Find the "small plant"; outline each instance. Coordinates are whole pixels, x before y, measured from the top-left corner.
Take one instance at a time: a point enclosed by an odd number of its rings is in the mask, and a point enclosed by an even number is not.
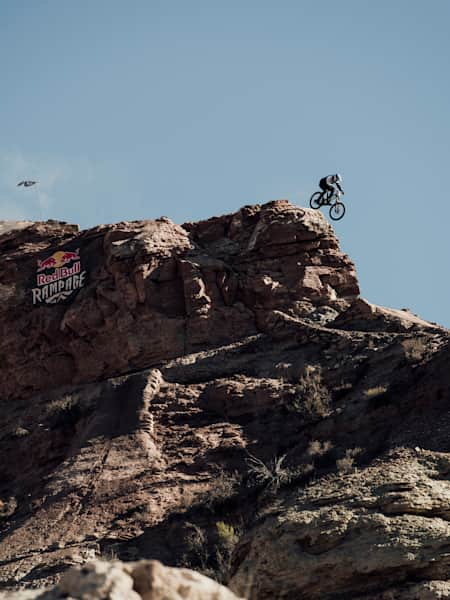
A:
[[[215,478],[211,480],[211,488],[201,493],[196,497],[194,502],[189,502],[186,506],[192,507],[193,504],[206,507],[212,510],[213,509],[218,507],[231,499],[237,495],[242,479],[242,477],[237,470],[230,473],[220,469]]]
[[[50,416],[56,413],[61,413],[59,412],[70,410],[76,403],[75,399],[69,395],[64,395],[59,398],[53,400],[47,404],[46,409],[47,416]]]
[[[214,481],[212,496],[214,500],[214,503],[220,503],[234,496],[240,484],[242,478],[238,471],[233,471],[231,474],[221,470]]]
[[[322,381],[321,371],[319,367],[315,367],[311,365],[307,365],[304,369],[297,386],[297,395],[288,406],[289,410],[305,414],[309,418],[313,419],[327,417],[330,413],[330,395],[328,390],[324,385]]]
[[[19,426],[12,432],[12,437],[19,439],[28,436],[30,433],[31,432],[27,429]]]
[[[200,570],[202,573],[222,583],[226,583],[228,579],[230,570],[232,553],[239,539],[239,535],[233,526],[222,521],[215,522],[215,531],[205,531],[200,527],[194,523],[186,521],[185,526],[187,530],[184,536],[184,542],[186,550],[178,564],[186,567]]]
[[[214,551],[215,557],[215,561],[217,565],[216,570],[216,576],[218,581],[226,584],[230,570],[232,553],[238,541],[239,537],[236,532],[234,527],[222,521],[216,522],[216,528],[218,537],[218,541]]]
[[[16,498],[12,497],[5,499],[0,499],[0,519],[6,519],[10,517],[14,514],[17,509],[18,505]]]
[[[58,398],[49,402],[46,408],[46,416],[49,420],[49,424],[51,428],[58,427],[72,427],[81,417],[83,412],[82,407],[78,399],[70,395],[65,395],[60,398]]]
[[[314,440],[310,442],[308,447],[307,452],[310,456],[322,456],[328,452],[334,447],[331,441],[326,441],[322,442],[318,440]]]
[[[209,556],[208,549],[208,540],[203,530],[199,526],[194,523],[187,522],[186,525],[188,529],[188,532],[185,537],[185,542],[187,549],[187,555],[184,555],[183,562],[188,566],[192,563],[187,559],[191,556],[194,560],[194,566],[198,564],[203,571],[207,571],[207,565]]]
[[[344,457],[336,461],[336,467],[340,473],[349,473],[354,469],[354,465],[355,459],[362,451],[362,449],[358,447],[351,449],[347,449]]]
[[[388,388],[386,387],[388,386],[376,386],[365,390],[364,395],[367,399],[372,399],[386,393]]]
[[[186,542],[190,549],[196,549],[200,547],[200,546],[204,546],[206,541],[206,537],[203,531],[200,527],[193,523],[186,523],[187,528],[188,527],[189,531],[186,537]]]
[[[229,525],[222,521],[216,522],[216,527],[219,539],[224,546],[234,546],[238,539],[238,537],[233,526]]]
[[[280,457],[274,457],[270,462],[266,464],[262,460],[247,452],[248,456],[246,462],[249,468],[249,472],[250,480],[259,486],[275,491],[282,485],[287,483],[290,481],[291,477],[290,471],[282,466],[287,455],[283,455]]]
[[[426,356],[427,350],[427,345],[426,341],[422,338],[418,337],[412,337],[414,338],[405,339],[402,343],[406,359],[412,362],[417,362],[421,360]]]

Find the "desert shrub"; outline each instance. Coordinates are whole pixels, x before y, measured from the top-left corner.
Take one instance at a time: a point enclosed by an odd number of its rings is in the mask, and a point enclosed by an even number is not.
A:
[[[214,550],[214,557],[216,564],[216,577],[219,582],[223,583],[227,582],[230,570],[232,553],[238,541],[239,537],[233,526],[221,521],[216,523],[217,541]]]
[[[222,521],[216,523],[217,534],[219,538],[223,545],[228,546],[234,546],[237,541],[237,536],[234,527],[231,525],[229,525]]]
[[[17,439],[25,437],[29,435],[30,433],[31,432],[27,429],[20,426],[19,426],[11,433],[12,437]]]
[[[283,455],[280,457],[275,457],[267,463],[247,452],[248,457],[246,461],[248,468],[249,481],[250,485],[254,485],[276,491],[280,486],[289,482],[291,478],[291,474],[289,470],[283,467],[283,463],[287,455]]]
[[[362,451],[362,449],[358,447],[351,449],[346,449],[345,456],[340,459],[336,460],[336,467],[340,473],[347,473],[351,472],[354,467],[355,459]]]
[[[365,389],[364,396],[368,399],[372,399],[376,397],[386,393],[388,388],[386,387],[388,386],[380,386],[373,387],[366,390]]]
[[[16,499],[12,496],[6,499],[0,499],[0,518],[7,518],[11,516],[16,511],[18,504]]]
[[[321,369],[308,364],[304,369],[302,374],[296,387],[296,395],[286,407],[293,412],[299,412],[312,419],[323,418],[330,414],[330,395],[328,390],[322,381]]]
[[[72,427],[83,417],[93,410],[93,406],[82,402],[79,398],[69,395],[63,395],[62,397],[53,400],[47,404],[46,411],[46,417],[49,421],[50,428],[61,427]]]
[[[314,440],[310,442],[310,443],[307,449],[307,453],[311,456],[322,456],[328,452],[333,448],[332,442],[328,440],[322,442],[318,440]]]
[[[188,530],[184,539],[187,551],[182,560],[186,566],[198,566],[202,571],[206,572],[209,558],[208,543],[207,537],[204,531],[197,525],[193,523],[185,523]]]
[[[241,482],[242,478],[238,471],[233,471],[231,474],[221,470],[214,480],[214,484],[210,496],[215,504],[223,502],[229,499],[235,495]]]
[[[46,406],[46,416],[49,417],[57,413],[63,412],[71,409],[76,403],[75,399],[71,395],[66,394],[49,402]]]
[[[239,535],[233,526],[222,521],[215,522],[215,530],[209,533],[209,537],[206,531],[194,523],[188,521],[185,525],[187,532],[184,537],[184,542],[186,550],[182,557],[180,564],[192,568],[198,569],[204,574],[222,583],[226,583],[229,577],[232,553],[239,539]]]
[[[189,503],[189,506],[202,506],[213,510],[219,507],[223,504],[237,496],[242,480],[242,476],[238,471],[228,472],[220,470],[212,481],[212,486],[208,490],[201,493],[196,498],[194,502]]]
[[[413,338],[405,339],[402,343],[406,359],[412,362],[417,362],[423,359],[427,352],[427,341],[420,337],[411,337]]]

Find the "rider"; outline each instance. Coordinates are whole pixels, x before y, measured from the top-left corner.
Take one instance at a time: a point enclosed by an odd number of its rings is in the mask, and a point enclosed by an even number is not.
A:
[[[328,192],[327,201],[331,198],[332,194],[336,192],[336,186],[342,194],[345,194],[340,184],[342,183],[342,178],[339,174],[335,174],[324,177],[320,179],[319,186],[324,193]]]

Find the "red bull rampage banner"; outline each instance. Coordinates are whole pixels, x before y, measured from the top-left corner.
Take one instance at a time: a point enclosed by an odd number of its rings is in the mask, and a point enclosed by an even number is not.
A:
[[[84,286],[86,279],[86,271],[81,271],[81,263],[79,253],[79,249],[74,251],[62,250],[58,251],[41,261],[37,260],[36,287],[32,288],[32,300],[34,305],[43,303],[48,304],[55,304],[61,301],[67,300],[72,294]]]

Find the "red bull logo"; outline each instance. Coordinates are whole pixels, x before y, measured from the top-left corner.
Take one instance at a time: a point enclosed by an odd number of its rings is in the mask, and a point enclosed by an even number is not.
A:
[[[74,251],[68,250],[61,250],[57,251],[43,260],[37,260],[36,285],[32,290],[32,296],[33,304],[39,304],[41,303],[52,304],[65,300],[77,290],[84,286],[86,277],[86,271],[81,271],[81,262],[78,248]]]
[[[37,271],[40,272],[52,268],[56,268],[61,267],[74,260],[78,261],[80,260],[79,253],[79,248],[75,252],[69,251],[58,251],[49,257],[42,261],[38,261],[38,267]]]

